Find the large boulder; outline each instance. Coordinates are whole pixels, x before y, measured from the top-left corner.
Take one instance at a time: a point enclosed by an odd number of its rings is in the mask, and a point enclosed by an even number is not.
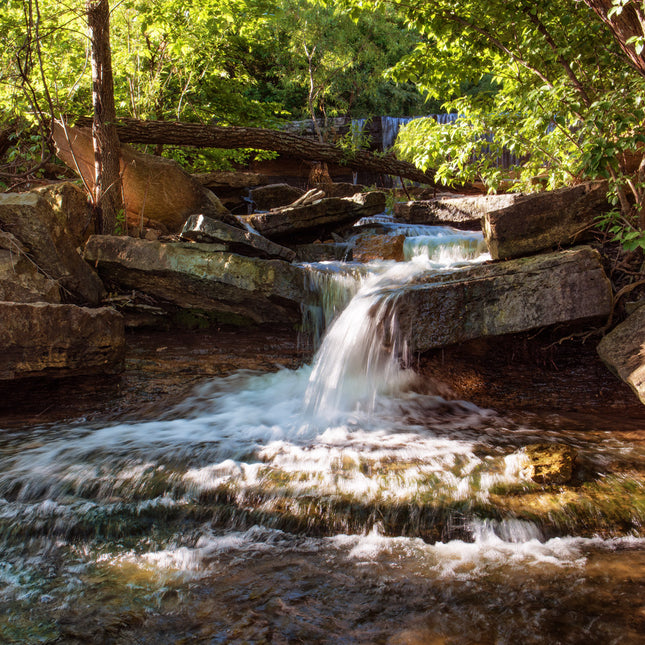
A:
[[[86,201],[79,189],[69,184],[64,187],[38,192],[0,194],[0,229],[13,234],[22,244],[29,257],[43,275],[59,283],[67,298],[78,303],[98,304],[104,291],[103,284],[95,272],[82,258],[77,249],[84,240],[82,229],[90,223]],[[74,202],[79,209],[66,210]]]
[[[490,210],[482,217],[482,227],[486,241],[493,259],[507,259],[519,257],[545,250],[579,243],[586,238],[594,226],[597,216],[608,210],[607,195],[607,186],[605,182],[593,182],[549,192],[526,195],[515,203],[500,209]]]
[[[296,256],[295,251],[277,244],[250,230],[245,230],[233,227],[223,222],[201,215],[191,215],[186,222],[181,233],[182,239],[203,243],[220,243],[225,245],[228,250],[244,255],[266,258],[273,258],[280,259],[290,262],[294,260]]]
[[[31,304],[7,302],[0,302],[0,353],[2,357],[0,364],[0,381],[28,377],[56,377],[119,373],[123,368],[125,345],[123,316],[111,308],[92,309],[70,305],[42,303]]]
[[[281,208],[267,213],[255,214],[246,218],[250,225],[261,234],[273,240],[287,240],[291,242],[304,243],[312,242],[327,235],[339,226],[351,224],[362,218],[382,213],[386,205],[386,195],[378,191],[359,193],[347,198],[334,197],[317,199],[310,203]]]
[[[60,303],[60,291],[57,283],[38,272],[35,264],[27,256],[25,247],[10,233],[0,231],[0,301],[31,302],[41,302]]]
[[[283,323],[298,324],[301,318],[301,305],[315,297],[308,288],[308,272],[304,269],[281,260],[247,257],[228,252],[223,245],[210,245],[194,243],[163,243],[120,236],[93,236],[88,242],[85,249],[86,260],[96,266],[101,276],[116,289],[141,292],[150,296],[170,311],[179,309],[210,313],[215,321],[237,324]]]
[[[612,292],[610,283],[603,269],[599,253],[589,247],[578,248],[497,263],[489,263],[421,278],[393,294],[391,307],[396,310],[400,332],[408,340],[411,351],[421,351],[446,346],[481,337],[516,333],[561,323],[575,323],[608,316],[612,305]]]
[[[505,208],[521,201],[525,197],[518,193],[509,194],[470,196],[449,196],[445,195],[437,198],[395,203],[393,208],[395,217],[412,224],[437,225],[448,225],[456,228],[478,230],[481,226],[481,217],[488,212]]]
[[[598,353],[605,364],[634,390],[641,402],[645,404],[645,305],[637,309],[623,322],[617,326],[601,340],[597,349]]]
[[[159,225],[171,232],[177,232],[190,214],[200,213],[223,220],[233,226],[241,226],[236,218],[224,207],[216,196],[194,177],[183,170],[175,161],[139,152],[130,146],[122,145],[120,164],[122,178],[124,203],[128,226],[137,229],[151,225]],[[81,174],[85,184],[91,189],[94,185],[94,152],[90,128],[65,127],[57,121],[54,126],[54,137],[58,156],[70,167]]]

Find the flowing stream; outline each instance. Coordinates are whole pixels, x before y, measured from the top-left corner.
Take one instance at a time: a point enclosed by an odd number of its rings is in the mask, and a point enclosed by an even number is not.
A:
[[[185,399],[142,421],[72,422],[8,428],[0,435],[0,643],[357,643],[422,644],[643,643],[645,636],[644,446],[596,425],[592,415],[574,425],[554,415],[545,421],[529,412],[518,421],[468,402],[442,399],[439,387],[418,376],[396,327],[393,303],[402,287],[421,272],[455,270],[462,264],[486,259],[480,235],[446,228],[405,228],[407,263],[312,264],[312,287],[321,291],[320,308],[306,313],[316,331],[327,328],[311,365],[267,373],[245,370],[201,382]],[[541,441],[566,443],[576,448],[581,466],[571,487],[541,487],[526,479],[521,467],[521,447]],[[616,430],[630,420],[616,415]]]

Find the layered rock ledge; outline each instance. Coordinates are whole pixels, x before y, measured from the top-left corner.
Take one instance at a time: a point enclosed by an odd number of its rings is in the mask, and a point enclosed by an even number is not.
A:
[[[612,304],[611,284],[602,267],[600,254],[589,247],[578,247],[569,250],[496,263],[489,263],[447,273],[436,274],[405,288],[393,295],[390,306],[396,309],[400,334],[408,340],[412,352],[419,352],[485,336],[497,336],[550,326],[559,323],[574,323],[609,316]]]
[[[228,252],[222,244],[166,243],[116,236],[92,236],[85,247],[85,257],[98,271],[105,281],[119,290],[137,290],[172,308],[208,312],[220,321],[241,324],[287,323],[298,324],[301,319],[301,306],[313,297],[307,286],[308,272],[304,269],[281,260],[248,257]]]
[[[60,377],[118,373],[122,371],[125,351],[124,323],[122,315],[111,308],[105,307],[94,309],[65,304],[0,302],[0,352],[2,359],[0,366],[0,381],[29,377]]]

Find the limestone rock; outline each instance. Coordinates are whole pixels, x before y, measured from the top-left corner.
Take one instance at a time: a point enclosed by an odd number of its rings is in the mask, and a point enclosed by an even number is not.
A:
[[[58,284],[39,273],[34,263],[20,250],[21,246],[18,240],[8,233],[0,232],[0,301],[29,302],[43,302],[56,303],[60,302],[60,294]],[[12,237],[16,241],[12,244],[8,242]]]
[[[70,237],[72,243],[77,247],[82,247],[90,235],[97,233],[94,214],[84,191],[74,183],[67,181],[51,184],[38,188],[34,191],[45,199],[53,210],[56,220],[57,226],[65,230],[65,235]]]
[[[351,261],[353,257],[352,249],[350,243],[311,243],[313,244],[296,245],[296,252],[297,260],[301,262],[347,261]]]
[[[3,359],[0,365],[0,380],[28,377],[56,377],[119,373],[123,367],[125,344],[123,316],[111,308],[92,309],[71,305],[40,303],[32,304],[0,302],[0,329],[4,330],[0,338],[0,353]]]
[[[394,203],[394,216],[412,224],[449,225],[457,228],[477,230],[481,228],[481,218],[487,212],[507,207],[519,202],[525,197],[519,193],[513,194],[487,195],[466,197],[462,196],[443,196],[438,198]]]
[[[609,208],[606,197],[607,185],[603,182],[594,182],[549,192],[545,192],[528,195],[515,203],[504,208],[489,211],[483,216],[482,227],[486,241],[493,259],[505,259],[518,257],[561,246],[570,246],[584,240],[593,227],[597,216]]]
[[[520,453],[520,474],[524,477],[540,484],[564,484],[570,481],[577,454],[574,448],[566,444],[554,443],[539,443],[525,446]]]
[[[172,233],[178,231],[190,214],[200,213],[220,219],[233,226],[239,226],[239,222],[228,211],[214,194],[203,186],[197,179],[186,172],[174,161],[157,156],[141,153],[126,145],[121,145],[121,168],[125,209],[129,227],[138,228],[157,223]],[[58,121],[54,127],[54,136],[58,156],[69,166],[81,174],[87,186],[94,187],[94,156],[91,132],[88,128],[64,127]]]
[[[182,229],[181,237],[188,240],[205,243],[223,243],[228,250],[241,254],[265,258],[276,258],[290,262],[294,260],[296,255],[294,251],[277,244],[254,232],[233,227],[223,222],[201,215],[191,215]]]
[[[249,191],[249,197],[252,202],[254,211],[265,211],[291,204],[305,193],[303,189],[284,183],[271,184],[255,188]]]
[[[185,243],[164,243],[121,236],[93,236],[86,245],[85,256],[88,261],[96,265],[101,276],[116,289],[135,290],[147,294],[172,309],[190,310],[211,313],[217,321],[235,324],[262,323],[300,323],[301,305],[314,297],[307,287],[307,273],[305,269],[280,260],[268,260],[243,256],[225,251],[223,246]]]
[[[354,244],[353,251],[353,260],[361,262],[368,262],[372,260],[394,260],[398,262],[404,261],[404,244],[406,235],[362,235],[357,238]]]
[[[339,198],[335,197],[318,199],[312,203],[293,207],[289,206],[266,213],[251,215],[246,219],[256,231],[270,239],[287,239],[300,243],[314,242],[317,238],[321,239],[336,227],[355,222],[361,218],[381,213],[385,209],[386,199],[384,193],[376,191],[360,193],[347,198]]]
[[[645,404],[645,307],[640,307],[635,310],[625,321],[617,326],[601,340],[597,349],[598,353],[605,364],[634,390],[641,402]]]
[[[574,249],[496,263],[489,263],[423,277],[397,291],[392,299],[402,335],[407,338],[412,351],[423,351],[481,337],[515,333],[562,323],[573,323],[607,316],[611,310],[612,300],[611,285],[603,269],[599,253],[589,247],[578,247]]]
[[[103,284],[91,267],[85,263],[77,250],[78,244],[83,238],[78,222],[71,222],[63,208],[65,201],[74,201],[78,197],[70,197],[71,193],[50,191],[0,194],[0,228],[12,233],[23,245],[27,253],[41,272],[50,279],[57,281],[71,299],[80,303],[98,304],[103,294]],[[54,208],[49,200],[52,196],[61,198],[59,204],[55,199]]]

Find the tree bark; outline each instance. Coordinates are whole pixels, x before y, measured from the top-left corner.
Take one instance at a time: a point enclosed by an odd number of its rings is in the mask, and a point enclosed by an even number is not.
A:
[[[120,140],[125,143],[164,144],[184,146],[207,147],[228,149],[247,148],[269,150],[306,160],[332,163],[359,170],[366,170],[396,176],[420,183],[435,186],[434,173],[422,171],[412,164],[389,156],[375,155],[367,151],[350,152],[328,143],[320,143],[308,138],[282,131],[258,128],[228,126],[226,127],[193,123],[149,121],[130,119],[120,119],[115,126]],[[76,119],[76,125],[87,126],[90,122],[85,118]]]
[[[585,4],[590,7],[610,30],[630,62],[641,75],[645,77],[645,50],[639,54],[636,50],[634,44],[626,42],[632,37],[645,37],[645,17],[642,4],[638,2],[632,2],[624,5],[620,13],[614,13],[611,18],[607,15],[614,5],[613,0],[584,0]]]
[[[94,146],[95,176],[93,203],[100,214],[100,231],[105,234],[111,234],[115,231],[118,214],[123,212],[123,204],[120,171],[120,143],[115,125],[116,113],[115,109],[109,28],[109,0],[86,0],[86,7],[88,27],[91,42],[93,87],[92,91],[94,114],[92,122],[92,134]]]

